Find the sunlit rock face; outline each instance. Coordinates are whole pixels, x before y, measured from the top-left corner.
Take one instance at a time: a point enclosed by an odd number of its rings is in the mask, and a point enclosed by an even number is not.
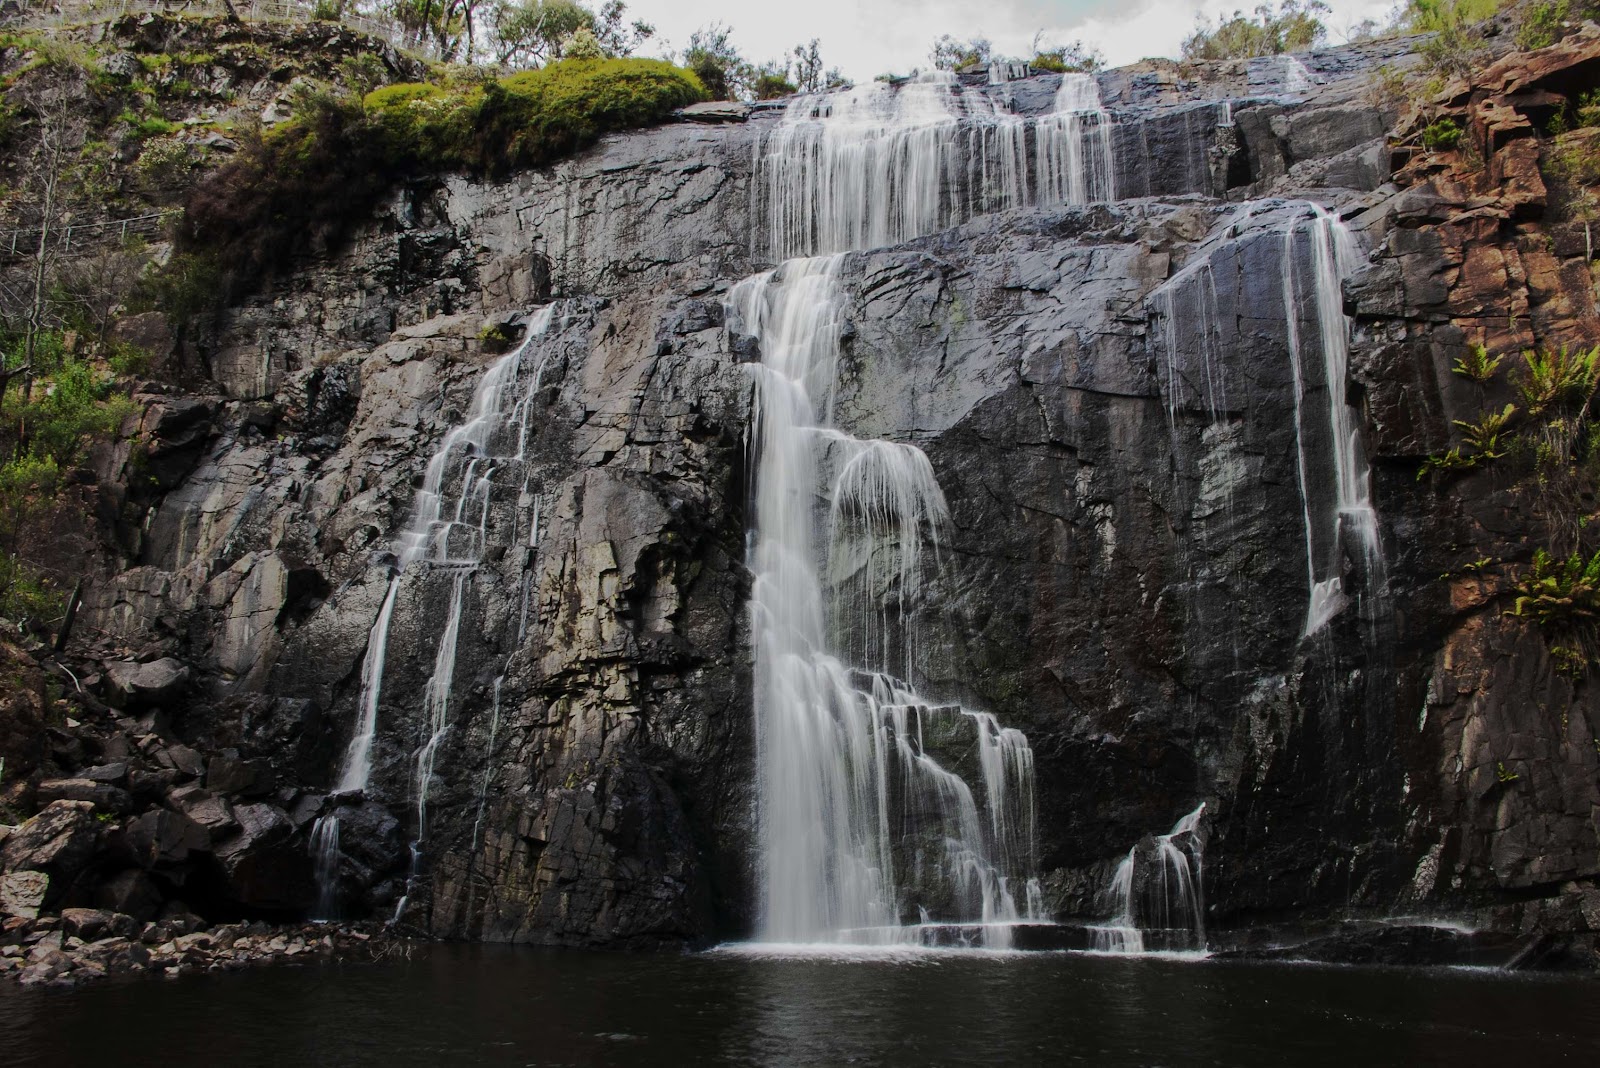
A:
[[[1105,925],[1121,863],[1187,849],[1196,886],[1184,949],[1266,919],[1288,927],[1341,915],[1452,914],[1486,926],[1575,928],[1597,868],[1595,709],[1460,568],[1511,508],[1486,478],[1445,497],[1417,487],[1415,469],[1480,402],[1448,369],[1467,339],[1517,345],[1594,337],[1594,303],[1575,250],[1533,241],[1526,209],[1464,217],[1449,187],[1393,183],[1384,134],[1396,117],[1370,102],[1369,73],[1406,43],[1219,66],[1194,77],[1156,64],[1069,85],[1052,74],[991,85],[945,79],[765,110],[731,126],[673,126],[611,138],[573,160],[493,186],[453,179],[404,191],[343,254],[276,281],[206,340],[213,375],[197,401],[165,396],[147,421],[164,498],[134,542],[138,563],[89,591],[88,619],[193,666],[201,694],[177,719],[185,733],[270,764],[292,822],[303,908],[385,916],[441,936],[573,944],[648,945],[748,936],[817,938],[842,930],[1029,917]],[[788,796],[847,818],[838,834],[780,870],[772,778],[792,766],[760,736],[764,635],[804,623],[805,667],[782,686],[832,686],[838,705],[872,709],[862,752],[905,761],[912,714],[926,728],[914,749],[970,793],[942,793],[927,770],[865,775],[856,755],[838,792],[816,786],[832,750]],[[749,322],[751,279],[777,267],[774,287],[809,275],[784,259],[827,253],[826,369],[804,368],[813,471],[776,502],[762,376],[782,338]],[[493,366],[529,343],[490,443],[449,453],[442,482],[471,550],[406,556],[419,488]],[[935,868],[968,843],[967,880],[918,874],[915,840],[945,826]],[[806,553],[810,574],[774,588],[763,548]],[[1004,730],[1031,773],[995,779],[984,759]],[[993,818],[1005,790],[1028,794],[1027,832]],[[385,657],[375,701],[368,656],[385,610]],[[345,775],[370,718],[365,779]],[[321,818],[338,818],[337,851],[312,841]],[[854,142],[823,128],[835,110],[858,124]]]

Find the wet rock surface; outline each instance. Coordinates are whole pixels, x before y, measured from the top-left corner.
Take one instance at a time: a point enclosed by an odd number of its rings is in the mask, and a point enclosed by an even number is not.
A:
[[[1369,72],[1406,56],[1402,41],[1307,56],[1312,88],[1290,94],[1282,67],[1256,60],[1194,74],[1156,64],[1101,76],[1115,128],[1119,203],[982,216],[905,245],[848,256],[839,276],[848,299],[836,423],[853,434],[917,443],[930,458],[953,515],[920,682],[1027,732],[1036,758],[1042,866],[1051,910],[1079,924],[1106,916],[1094,890],[1129,847],[1207,801],[1206,923],[1220,933],[1293,915],[1450,913],[1483,930],[1581,957],[1598,932],[1600,707],[1588,684],[1556,676],[1541,637],[1500,614],[1507,577],[1462,571],[1512,524],[1516,502],[1476,475],[1440,493],[1414,476],[1481,401],[1449,368],[1469,340],[1500,349],[1600,341],[1584,250],[1543,220],[1547,202],[1521,92],[1570,90],[1595,48],[1577,41],[1565,66],[1543,59],[1455,102],[1480,144],[1481,170],[1386,139],[1400,115],[1371,101]],[[635,947],[702,943],[751,930],[754,781],[745,545],[752,339],[727,335],[721,309],[729,284],[767,264],[751,158],[774,113],[722,125],[687,123],[611,138],[572,160],[492,186],[455,178],[406,188],[348,249],[281,278],[181,356],[210,368],[205,390],[143,392],[149,518],[118,529],[128,559],[85,591],[84,729],[24,758],[29,819],[1,841],[6,872],[49,878],[37,907],[35,877],[3,883],[12,910],[109,909],[150,925],[177,905],[217,922],[302,916],[319,906],[311,841],[318,817],[339,814],[338,911],[440,936]],[[1307,198],[1348,219],[1363,261],[1341,295],[1355,323],[1349,360],[1388,568],[1380,600],[1350,608],[1308,640],[1305,530],[1284,294],[1285,233],[1308,218]],[[447,721],[421,810],[417,762],[432,732],[423,703],[454,578],[443,567],[407,567],[397,589],[369,784],[358,795],[332,793],[358,716],[362,664],[424,466],[499,353],[487,326],[520,338],[528,310],[555,300],[523,455],[528,481],[484,493],[489,549],[468,578]],[[1328,959],[1435,959],[1435,934],[1317,948]],[[84,960],[107,971],[214,949],[140,937]],[[69,973],[63,913],[21,956],[44,982]],[[1045,109],[1057,83],[1048,77],[994,87],[1025,112]],[[0,743],[19,749],[6,724],[44,715],[40,691],[0,710]],[[128,445],[96,460],[103,483],[128,486],[135,459]]]

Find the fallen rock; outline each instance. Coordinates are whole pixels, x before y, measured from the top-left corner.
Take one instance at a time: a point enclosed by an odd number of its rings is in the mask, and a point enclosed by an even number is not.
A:
[[[96,889],[95,900],[98,907],[126,914],[140,921],[147,921],[157,914],[162,904],[162,895],[151,878],[143,870],[132,868],[118,873],[105,881]]]
[[[138,921],[130,915],[106,910],[81,908],[68,908],[61,911],[62,929],[68,935],[89,942],[110,936],[125,938],[134,936],[141,929]]]
[[[147,663],[125,662],[113,662],[106,665],[105,674],[108,692],[108,701],[113,707],[133,709],[149,708],[169,703],[187,688],[190,678],[190,669],[175,658],[163,658]]]
[[[79,874],[93,858],[100,838],[101,827],[94,815],[94,804],[85,801],[57,800],[22,825],[6,841],[0,855],[4,870],[44,872],[51,877],[51,894],[64,893]]]
[[[37,917],[48,891],[49,878],[45,873],[37,871],[16,871],[0,877],[0,915],[30,919]]]
[[[87,778],[44,780],[37,787],[36,795],[39,801],[45,803],[62,800],[87,802],[106,812],[125,813],[132,809],[132,799],[128,792],[108,782],[98,781]]]
[[[129,823],[125,833],[136,863],[147,869],[165,865],[179,864],[187,860],[191,851],[204,852],[210,850],[211,836],[207,829],[184,814],[165,809],[156,809],[145,813]]]

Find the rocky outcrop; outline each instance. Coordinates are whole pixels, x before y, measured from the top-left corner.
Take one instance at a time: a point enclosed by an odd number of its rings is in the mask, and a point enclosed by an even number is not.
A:
[[[1371,101],[1368,71],[1405,56],[1395,41],[1307,57],[1309,88],[1292,93],[1276,60],[1187,72],[1157,65],[1101,78],[1115,118],[1119,203],[980,216],[920,240],[849,256],[838,273],[847,308],[834,422],[856,436],[915,442],[928,454],[952,511],[919,686],[1025,730],[1035,754],[1047,903],[1063,919],[1104,919],[1095,891],[1128,848],[1206,802],[1205,903],[1219,944],[1286,915],[1322,936],[1338,918],[1441,912],[1520,941],[1546,935],[1590,945],[1597,865],[1596,708],[1589,681],[1556,676],[1541,636],[1499,613],[1509,576],[1466,567],[1519,536],[1516,498],[1486,475],[1419,485],[1415,472],[1485,400],[1449,369],[1471,340],[1499,349],[1600,341],[1583,248],[1546,240],[1551,199],[1540,173],[1539,109],[1590,82],[1587,37],[1452,102],[1482,162],[1412,146],[1425,115],[1387,141],[1398,114]],[[634,946],[704,942],[750,929],[753,778],[745,546],[751,339],[727,335],[721,303],[731,283],[767,264],[750,160],[775,114],[758,110],[741,123],[683,124],[611,138],[573,160],[492,186],[455,178],[408,188],[347,248],[279,280],[184,353],[208,388],[143,392],[142,453],[126,446],[97,459],[103,482],[128,487],[118,508],[152,504],[147,519],[118,528],[131,562],[87,591],[83,619],[121,645],[92,685],[124,703],[95,752],[32,783],[55,821],[117,843],[115,865],[97,845],[75,873],[72,835],[49,858],[41,828],[5,843],[8,868],[49,874],[49,907],[107,907],[152,921],[174,899],[220,920],[317,908],[311,841],[319,816],[339,821],[338,908],[443,936]],[[1363,251],[1341,297],[1354,322],[1349,390],[1371,458],[1386,572],[1344,561],[1346,587],[1371,592],[1310,637],[1297,389],[1325,404],[1327,381],[1298,382],[1289,331],[1315,332],[1284,273],[1307,270],[1308,198],[1346,218]],[[515,484],[490,481],[481,505],[487,548],[470,574],[424,563],[398,571],[369,781],[360,793],[333,794],[362,693],[362,666],[399,561],[394,546],[431,453],[467,410],[475,384],[536,306],[554,301]],[[464,591],[445,729],[434,730],[426,698],[456,582]],[[1438,936],[1411,931],[1317,949],[1370,960],[1443,955]],[[995,87],[1025,112],[1044,109],[1057,83],[1050,76]]]

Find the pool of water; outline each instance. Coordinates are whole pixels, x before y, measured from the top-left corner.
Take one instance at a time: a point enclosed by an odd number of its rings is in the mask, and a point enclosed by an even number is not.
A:
[[[0,1062],[9,1065],[452,1065],[999,1065],[1003,1064],[1188,1065],[1594,1065],[1600,1055],[1600,982],[1592,978],[1518,977],[1488,972],[1367,969],[1096,957],[1077,954],[998,955],[937,951],[871,957],[741,951],[647,956],[475,946],[427,946],[401,962],[337,964],[129,982],[65,991],[0,989]]]

